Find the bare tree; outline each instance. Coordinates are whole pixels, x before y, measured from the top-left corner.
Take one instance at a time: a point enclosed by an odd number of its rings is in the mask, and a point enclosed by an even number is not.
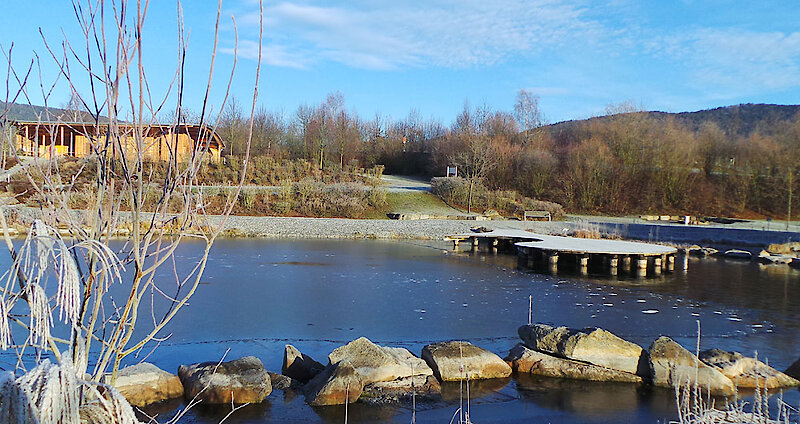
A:
[[[522,89],[517,92],[514,107],[514,117],[524,133],[525,144],[529,144],[534,137],[537,129],[545,125],[546,121],[539,105],[539,97],[526,90]]]
[[[467,205],[468,213],[471,213],[474,188],[476,184],[482,182],[489,171],[497,162],[498,158],[491,137],[484,131],[486,119],[489,115],[487,108],[472,110],[466,101],[464,106],[456,121],[450,141],[455,144],[455,148],[449,156],[450,161],[459,167],[459,172],[467,178],[469,184],[469,188]]]
[[[86,372],[97,385],[106,374],[113,385],[123,359],[142,350],[155,348],[163,338],[166,326],[197,290],[212,247],[234,205],[229,201],[222,216],[206,216],[202,192],[196,189],[198,172],[202,163],[208,160],[211,140],[228,96],[226,92],[216,107],[210,96],[216,56],[222,1],[217,6],[215,40],[210,52],[211,61],[205,93],[197,120],[198,130],[183,152],[178,141],[186,122],[182,103],[187,45],[179,4],[178,11],[178,59],[172,82],[164,93],[152,93],[145,68],[147,48],[142,37],[148,9],[148,1],[76,1],[74,10],[83,39],[67,39],[60,43],[64,51],[57,51],[45,37],[44,42],[50,59],[60,71],[59,78],[94,117],[94,123],[79,128],[91,144],[91,156],[79,161],[80,167],[73,175],[64,174],[57,155],[25,165],[24,174],[41,205],[25,242],[20,247],[11,242],[8,225],[3,225],[6,244],[14,261],[0,290],[0,349],[16,349],[19,369],[27,369],[23,358],[32,350],[41,361],[49,353],[57,359],[62,370],[68,370],[82,381]],[[37,86],[27,79],[35,65],[18,68],[8,53],[7,99],[30,99],[29,92]],[[173,254],[183,241],[190,238],[205,243],[189,272],[181,272],[176,266]],[[155,175],[148,171],[146,164],[153,139],[166,144],[168,152],[164,173]],[[92,203],[82,211],[70,207],[79,180],[88,182]],[[252,136],[252,118],[258,93],[261,49],[259,53],[248,132],[243,153],[247,159]],[[75,84],[81,77],[91,80],[91,92],[80,94]],[[26,337],[18,340],[10,337],[9,325],[19,324]],[[157,121],[166,109],[173,112],[169,124]],[[3,146],[15,146],[15,137],[3,133]],[[86,390],[78,397],[82,403],[91,401],[95,395]],[[57,288],[55,298],[45,296],[48,284]],[[120,243],[112,243],[112,235],[125,235]],[[121,290],[125,296],[115,299],[110,293]],[[245,160],[238,189],[248,168]],[[3,207],[0,216],[5,223],[7,208]],[[64,121],[46,124],[58,127]],[[46,97],[53,90],[42,89]],[[58,320],[50,314],[58,310]],[[49,87],[43,80],[38,87]],[[162,276],[173,275],[172,282]]]

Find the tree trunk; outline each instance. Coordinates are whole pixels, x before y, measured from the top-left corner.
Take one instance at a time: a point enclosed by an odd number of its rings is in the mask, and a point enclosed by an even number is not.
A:
[[[790,167],[788,175],[788,199],[787,216],[786,231],[790,230],[789,229],[789,224],[791,220],[792,214],[791,209],[792,211],[792,206],[793,184],[794,168]]]
[[[473,191],[474,181],[471,177],[469,180],[470,182],[468,196],[468,213],[471,213],[471,206]]]

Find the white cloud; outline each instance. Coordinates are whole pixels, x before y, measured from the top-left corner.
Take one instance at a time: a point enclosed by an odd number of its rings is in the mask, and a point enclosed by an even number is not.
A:
[[[297,69],[305,68],[308,64],[308,60],[297,52],[290,52],[285,46],[273,44],[264,44],[261,51],[262,57],[262,62],[271,65],[282,67],[299,68]],[[258,45],[257,41],[247,40],[240,40],[237,48],[237,53],[239,57],[256,60],[258,57]],[[220,50],[229,54],[233,54],[235,50],[233,47],[225,47]]]
[[[517,56],[528,56],[576,43],[584,45],[596,43],[608,33],[602,25],[587,17],[588,9],[581,0],[566,2],[547,0],[515,0],[499,3],[476,0],[435,0],[414,5],[395,2],[368,1],[330,6],[320,6],[299,1],[278,3],[265,8],[265,39],[284,56],[293,51],[302,51],[308,63],[333,60],[355,67],[374,69],[393,69],[411,67],[437,66],[460,68],[495,64]],[[238,20],[250,26],[259,21],[252,9]]]

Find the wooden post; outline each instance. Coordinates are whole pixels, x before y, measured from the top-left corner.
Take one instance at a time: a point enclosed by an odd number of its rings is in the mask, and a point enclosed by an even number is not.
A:
[[[577,260],[578,264],[581,275],[584,275],[588,274],[588,268],[589,256],[587,255],[581,255],[577,257]]]
[[[532,295],[529,295],[529,308],[528,325],[531,325],[532,323]]]

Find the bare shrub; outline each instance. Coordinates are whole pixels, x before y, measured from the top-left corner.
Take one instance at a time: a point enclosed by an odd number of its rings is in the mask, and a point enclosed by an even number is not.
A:
[[[561,219],[564,215],[564,211],[561,205],[551,202],[533,199],[520,195],[515,191],[490,190],[482,184],[475,182],[472,186],[472,204],[475,209],[479,208],[483,210],[494,209],[505,215],[521,218],[526,210],[543,210],[549,212],[554,219]],[[470,190],[470,184],[468,180],[457,177],[438,177],[431,180],[431,187],[432,193],[438,196],[449,204],[463,206],[468,202]]]

